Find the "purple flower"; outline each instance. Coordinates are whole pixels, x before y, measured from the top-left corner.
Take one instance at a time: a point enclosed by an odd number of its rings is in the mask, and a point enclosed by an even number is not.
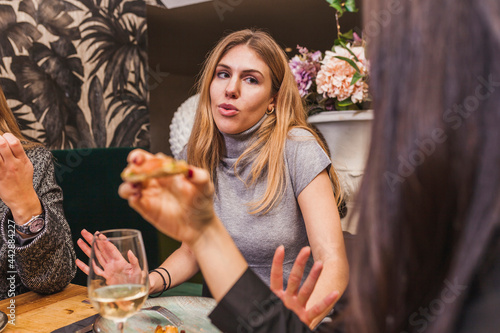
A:
[[[301,97],[306,96],[310,91],[310,89],[315,82],[315,79],[318,71],[320,70],[321,66],[320,62],[323,54],[319,51],[313,53],[308,51],[308,49],[297,45],[300,55],[296,55],[289,61],[289,65],[298,87]]]

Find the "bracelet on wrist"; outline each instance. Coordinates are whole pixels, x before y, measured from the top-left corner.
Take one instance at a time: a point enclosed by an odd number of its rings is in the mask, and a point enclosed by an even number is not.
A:
[[[165,271],[166,272],[169,279],[168,285],[164,291],[169,290],[171,285],[171,276],[167,269],[163,267],[159,267],[156,269],[161,269]]]
[[[151,298],[155,298],[161,296],[163,293],[164,292],[170,288],[171,282],[171,277],[169,273],[165,268],[161,267],[157,268],[159,269],[154,269],[148,272],[150,273],[150,274],[154,272],[160,275],[163,281],[163,289],[159,294],[154,296],[152,295],[148,296]],[[168,287],[164,276],[160,271],[157,270],[160,269],[164,269],[167,274],[169,278]]]

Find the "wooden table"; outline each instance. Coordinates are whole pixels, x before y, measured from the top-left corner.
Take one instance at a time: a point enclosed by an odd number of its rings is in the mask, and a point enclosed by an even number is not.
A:
[[[9,323],[3,332],[31,332],[50,332],[54,330],[65,326],[88,317],[97,313],[88,300],[87,287],[71,284],[62,291],[58,293],[50,295],[42,295],[32,292],[30,292],[16,296],[15,298],[15,326]],[[0,300],[0,309],[9,315],[11,309],[6,309],[11,303],[11,299]]]

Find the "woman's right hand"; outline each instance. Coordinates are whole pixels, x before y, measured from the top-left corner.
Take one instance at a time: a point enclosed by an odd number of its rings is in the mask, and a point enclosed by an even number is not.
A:
[[[207,171],[191,166],[187,175],[178,175],[152,179],[142,183],[132,183],[126,182],[120,185],[119,194],[122,198],[127,199],[130,206],[138,212],[156,228],[162,232],[177,240],[184,241],[189,244],[197,240],[206,226],[215,221],[215,214],[213,208],[213,197],[214,189]],[[142,150],[133,150],[128,157],[128,162],[140,165],[154,156]]]
[[[19,139],[10,133],[6,133],[0,136],[0,199],[11,210],[14,221],[19,224],[23,224],[28,221],[31,217],[43,213],[41,204],[33,185],[33,178],[34,168],[25,151]]]
[[[141,270],[137,257],[130,251],[127,252],[127,258],[125,258],[113,244],[109,242],[102,242],[95,254],[96,265],[95,263],[94,268],[96,274],[105,278],[108,284],[115,284],[122,283],[121,279],[123,276],[138,275],[137,273],[129,274],[132,272],[136,272]],[[90,258],[92,249],[91,246],[94,235],[84,229],[80,232],[85,241],[80,238],[76,241],[81,250]],[[87,276],[90,270],[88,266],[80,260],[76,258],[76,264]],[[107,239],[103,234],[96,236],[102,239]]]
[[[80,232],[83,238],[84,239],[80,238],[77,240],[77,244],[82,251],[90,258],[91,252],[91,246],[93,238],[93,234],[84,229]],[[77,267],[81,269],[87,276],[89,273],[89,266],[79,259],[76,259],[76,263]]]
[[[81,232],[82,238],[77,239],[77,244],[82,251],[90,258],[91,252],[91,246],[93,238],[93,234],[84,229]],[[164,286],[163,283],[163,279],[156,273],[150,273],[149,276],[150,288],[149,293],[152,294],[163,290]],[[80,259],[76,259],[76,264],[80,270],[82,270],[87,276],[89,273],[89,266]],[[107,275],[114,275],[113,267],[104,266],[104,271],[108,271]],[[101,270],[101,277],[106,274]],[[135,260],[129,258],[131,264]],[[127,262],[122,264],[127,265]]]

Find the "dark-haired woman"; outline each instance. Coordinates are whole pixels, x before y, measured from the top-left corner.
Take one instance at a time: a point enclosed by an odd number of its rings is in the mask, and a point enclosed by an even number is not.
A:
[[[55,181],[52,154],[40,145],[27,141],[22,134],[0,88],[0,233],[0,299],[12,297],[30,290],[45,294],[53,293],[61,290],[70,282],[76,273],[75,254],[69,226],[64,216],[62,205],[62,191]]]

